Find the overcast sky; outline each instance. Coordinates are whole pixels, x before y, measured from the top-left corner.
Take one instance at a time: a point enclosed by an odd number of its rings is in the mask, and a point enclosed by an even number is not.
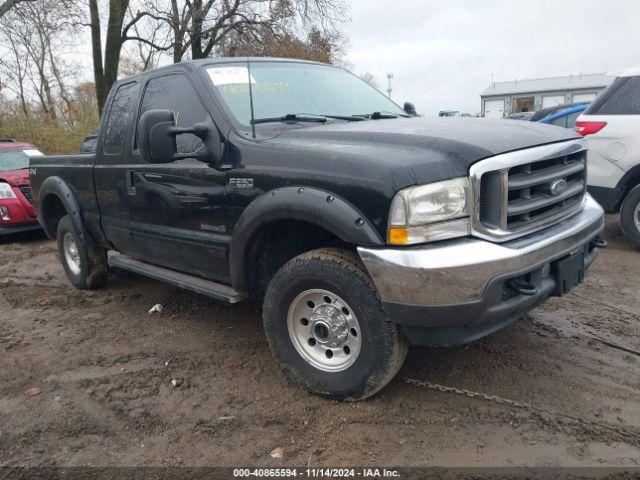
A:
[[[386,72],[394,73],[392,98],[398,102],[413,101],[420,113],[430,115],[444,109],[474,113],[480,111],[479,93],[490,85],[493,73],[496,81],[603,72],[640,65],[640,0],[483,0],[351,0],[350,22],[344,26],[350,42],[347,57],[355,73],[371,72],[376,78],[380,89],[385,90],[387,85]]]

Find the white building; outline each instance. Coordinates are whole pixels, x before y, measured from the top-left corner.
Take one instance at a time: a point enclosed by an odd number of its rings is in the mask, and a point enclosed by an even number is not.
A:
[[[499,118],[514,113],[532,111],[563,104],[592,101],[598,93],[610,84],[615,78],[602,73],[596,74],[583,74],[549,78],[495,82],[480,94],[482,116],[493,118]]]

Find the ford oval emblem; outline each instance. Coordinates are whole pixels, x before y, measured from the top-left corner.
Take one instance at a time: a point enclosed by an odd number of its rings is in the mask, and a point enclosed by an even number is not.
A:
[[[562,194],[567,191],[568,187],[568,184],[566,180],[562,179],[555,181],[551,183],[550,188],[550,193],[555,196],[561,195]]]

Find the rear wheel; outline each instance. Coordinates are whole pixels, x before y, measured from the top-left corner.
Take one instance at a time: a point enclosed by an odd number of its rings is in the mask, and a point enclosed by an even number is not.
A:
[[[407,344],[394,324],[389,321],[368,275],[355,255],[343,250],[326,248],[304,253],[290,261],[277,272],[268,286],[263,307],[263,318],[266,334],[274,355],[287,376],[311,392],[339,400],[358,400],[373,395],[390,381],[401,367],[407,352]]]
[[[630,241],[636,248],[640,248],[640,185],[638,185],[629,192],[623,201],[620,214],[622,228],[625,234]]]
[[[88,246],[79,240],[70,217],[66,215],[60,221],[58,225],[57,234],[58,250],[63,267],[68,278],[73,285],[79,289],[95,289],[104,285],[106,281],[108,268],[106,250],[100,247]]]

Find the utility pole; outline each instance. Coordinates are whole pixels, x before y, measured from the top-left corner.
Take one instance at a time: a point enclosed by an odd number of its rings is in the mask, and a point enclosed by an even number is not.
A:
[[[388,93],[388,97],[391,98],[392,89],[392,85],[391,82],[394,77],[393,73],[387,73],[388,85],[387,91]]]

